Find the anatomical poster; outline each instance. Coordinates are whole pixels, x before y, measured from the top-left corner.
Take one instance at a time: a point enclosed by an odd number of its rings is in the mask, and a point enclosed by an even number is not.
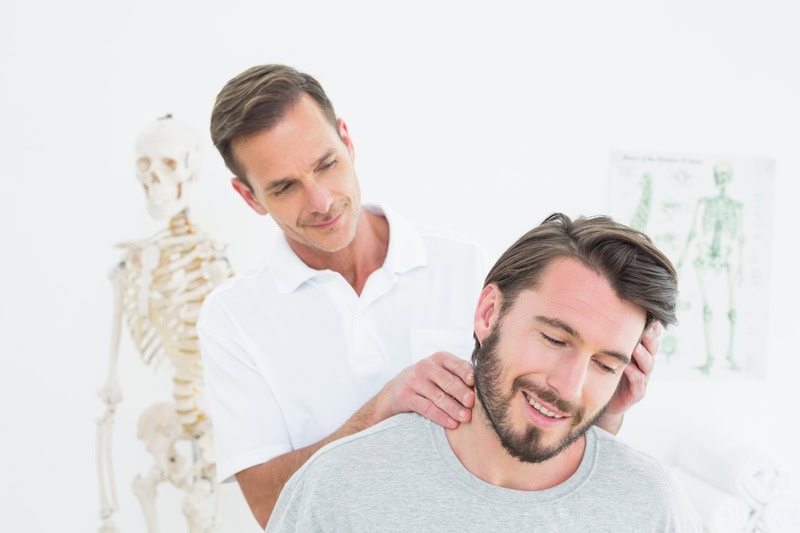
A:
[[[775,163],[772,158],[711,155],[615,152],[611,158],[609,197],[609,214],[618,220],[645,232],[674,263],[679,275],[678,325],[669,327],[661,336],[658,365],[660,374],[676,377],[720,378],[733,377],[764,377],[766,356],[764,343],[769,317],[769,281]]]

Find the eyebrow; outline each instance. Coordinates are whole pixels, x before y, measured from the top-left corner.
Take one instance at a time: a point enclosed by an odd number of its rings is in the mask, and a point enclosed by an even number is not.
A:
[[[268,192],[281,188],[289,183],[294,181],[297,178],[291,177],[285,177],[269,183],[262,189],[266,192]],[[336,154],[336,150],[333,148],[331,148],[315,161],[312,168],[317,168],[321,164],[327,159]]]
[[[537,321],[558,329],[562,330],[575,340],[578,341],[582,340],[580,334],[568,324],[558,319],[539,315],[535,317]],[[602,350],[600,353],[616,358],[625,364],[629,364],[631,361],[631,356],[619,352],[614,350]]]

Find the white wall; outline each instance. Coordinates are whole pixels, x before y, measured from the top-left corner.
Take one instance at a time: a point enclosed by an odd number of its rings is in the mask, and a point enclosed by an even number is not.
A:
[[[494,255],[553,210],[590,214],[603,210],[610,149],[626,149],[769,156],[778,161],[770,328],[760,333],[768,369],[766,379],[718,382],[658,380],[657,370],[646,400],[632,411],[621,436],[654,453],[663,455],[688,428],[716,427],[773,450],[795,476],[800,470],[789,445],[798,396],[795,384],[800,364],[795,341],[798,291],[793,260],[798,241],[794,228],[800,169],[800,39],[797,3],[708,1],[658,3],[633,1],[527,2],[240,2],[46,2],[5,1],[0,8],[0,129],[3,178],[0,182],[0,225],[3,243],[0,309],[0,387],[3,519],[15,531],[89,531],[99,526],[94,432],[101,405],[95,393],[104,379],[110,335],[110,289],[105,273],[119,258],[114,242],[146,236],[161,227],[145,213],[142,193],[133,178],[133,141],[140,129],[167,111],[205,131],[213,99],[225,81],[251,64],[286,62],[318,76],[348,124],[356,145],[357,167],[366,201],[388,202],[419,222],[451,227],[472,235]],[[234,268],[241,269],[261,256],[261,241],[273,225],[251,213],[228,186],[228,173],[207,141],[202,178],[195,190],[194,219],[216,238],[227,243]],[[136,416],[150,402],[169,397],[167,372],[144,367],[126,342],[121,370],[125,399],[118,416],[115,441],[122,531],[143,531],[143,521],[128,486],[149,463],[135,435]],[[237,493],[226,490],[226,531],[257,530]],[[183,530],[175,496],[166,491],[164,531]]]

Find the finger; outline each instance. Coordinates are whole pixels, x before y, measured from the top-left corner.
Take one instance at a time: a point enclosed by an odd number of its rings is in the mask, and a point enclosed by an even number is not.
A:
[[[444,427],[454,429],[460,425],[458,421],[448,414],[448,412],[440,408],[432,400],[420,395],[416,395],[411,401],[409,406],[411,410],[423,416]],[[455,401],[451,399],[455,404]],[[460,409],[464,409],[462,406]]]
[[[426,366],[424,370],[426,377],[448,395],[454,398],[468,409],[474,405],[475,396],[473,388],[474,382],[473,369],[471,364],[446,352],[438,352],[423,362]]]
[[[630,405],[639,401],[645,396],[648,382],[648,375],[640,370],[636,365],[629,365],[625,370],[623,379],[627,381],[628,392],[631,399]]]
[[[445,369],[454,375],[459,377],[464,384],[469,387],[474,386],[474,370],[471,363],[449,352],[440,351],[432,355],[431,359],[439,364]]]
[[[647,378],[652,372],[655,365],[655,358],[651,352],[641,343],[634,349],[633,357],[634,365],[629,365],[629,368],[634,367],[643,373]]]
[[[465,391],[460,398],[471,399],[474,403],[474,392],[463,384],[460,379],[447,371],[437,367],[436,369],[440,375],[429,376],[430,380],[421,380],[415,384],[416,393],[429,401],[437,408],[458,421],[468,421],[471,417],[470,405],[465,405],[459,401],[459,397],[452,394],[448,389],[456,389]],[[443,381],[447,382],[447,385],[443,385]]]
[[[646,330],[641,340],[641,343],[649,353],[650,355],[654,356],[658,351],[660,344],[660,337],[663,328],[658,321],[654,321]]]

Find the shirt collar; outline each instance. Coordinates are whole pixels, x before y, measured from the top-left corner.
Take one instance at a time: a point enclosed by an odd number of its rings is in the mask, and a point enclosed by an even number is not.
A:
[[[390,233],[387,255],[381,268],[393,274],[400,274],[427,264],[427,255],[423,240],[418,231],[403,217],[391,209],[374,205],[363,205],[364,209],[374,214],[385,216],[389,225]],[[307,281],[315,277],[330,274],[330,270],[316,270],[305,264],[290,247],[284,234],[280,231],[268,252],[265,263],[274,278],[279,293],[290,293]]]

